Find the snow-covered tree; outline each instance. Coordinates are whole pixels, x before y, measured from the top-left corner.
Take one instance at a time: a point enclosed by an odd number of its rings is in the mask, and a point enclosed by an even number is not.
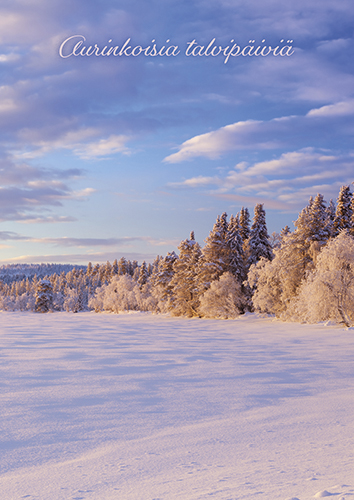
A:
[[[219,278],[229,268],[229,247],[227,239],[227,231],[226,212],[220,217],[218,216],[211,232],[205,241],[205,245],[202,250],[202,256],[199,262],[197,273],[198,289],[200,294],[207,290],[213,281]]]
[[[169,309],[171,313],[176,316],[187,316],[189,317],[198,316],[199,295],[197,286],[196,271],[201,255],[200,245],[194,240],[194,232],[191,232],[190,239],[183,240],[178,247],[179,251],[179,257],[175,261],[173,265],[173,276],[171,282],[172,296],[169,302]]]
[[[283,232],[280,247],[273,248],[274,259],[270,261],[263,258],[256,264],[251,266],[248,275],[248,283],[254,292],[252,299],[254,308],[262,312],[272,313],[280,316],[285,313],[291,301],[297,293],[302,281],[308,272],[314,268],[316,258],[319,252],[329,237],[329,232],[327,228],[327,220],[325,214],[325,208],[322,195],[318,194],[315,199],[311,197],[307,206],[300,213],[295,223],[295,232]]]
[[[118,275],[119,273],[119,268],[117,259],[115,259],[112,265],[111,276]]]
[[[235,318],[243,312],[244,301],[240,283],[236,277],[229,272],[227,272],[220,276],[218,280],[214,280],[209,287],[200,298],[200,302],[199,311],[203,317],[207,318],[226,319],[230,319]]]
[[[139,273],[138,277],[137,282],[140,288],[147,283],[149,275],[148,276],[148,271],[147,266],[145,261],[143,261],[143,262],[139,269]]]
[[[156,298],[157,302],[158,309],[162,312],[167,312],[169,303],[171,301],[173,293],[173,287],[171,283],[174,273],[173,266],[178,257],[175,252],[170,252],[165,257],[160,259],[157,267],[150,278],[149,282],[151,283],[152,291],[152,295]]]
[[[327,227],[329,231],[331,238],[334,234],[334,222],[336,210],[335,202],[334,204],[333,199],[330,199],[330,200],[327,207],[326,206],[327,223]]]
[[[52,285],[49,280],[42,279],[37,287],[35,297],[35,311],[44,313],[52,310],[53,302],[53,289]]]
[[[255,310],[269,314],[275,314],[278,318],[286,310],[288,302],[293,295],[295,291],[291,289],[292,280],[287,280],[285,264],[286,262],[280,248],[274,250],[275,258],[271,261],[261,258],[259,262],[251,266],[248,275],[248,283],[250,288],[253,289],[252,303]]]
[[[248,240],[250,233],[250,217],[249,213],[248,208],[246,208],[242,207],[240,212],[239,214],[239,218],[240,232],[243,242],[245,242]]]
[[[307,206],[300,213],[295,223],[295,231],[286,235],[283,239],[279,256],[279,264],[286,265],[287,273],[287,299],[293,295],[308,271],[313,269],[317,256],[322,247],[326,244],[331,234],[330,224],[326,212],[326,206],[322,195],[318,193],[314,200],[311,196]]]
[[[228,248],[228,271],[232,273],[238,280],[241,284],[245,280],[246,276],[246,272],[244,258],[243,242],[240,229],[239,218],[238,216],[235,217],[231,216],[227,230],[226,239],[227,244]]]
[[[266,215],[262,204],[258,204],[255,206],[254,213],[253,224],[252,224],[249,237],[247,241],[247,266],[248,268],[253,264],[257,263],[262,257],[267,260],[272,260],[273,256],[272,248],[269,239],[266,223]]]
[[[350,230],[352,223],[351,225],[351,220],[353,212],[351,204],[352,196],[349,186],[342,186],[340,190],[339,195],[337,201],[337,205],[336,212],[333,223],[333,235],[337,236],[341,230],[346,229]]]
[[[122,256],[118,262],[118,273],[116,274],[123,275],[129,273],[128,264],[125,258],[123,257]]]
[[[89,306],[97,312],[104,310],[116,313],[137,309],[137,302],[134,290],[136,283],[129,274],[113,277],[110,283],[96,290],[95,296],[89,300]]]
[[[354,238],[345,231],[341,231],[338,236],[330,241],[322,250],[318,256],[315,269],[309,274],[301,286],[298,295],[293,300],[289,308],[289,314],[295,319],[303,321],[314,322],[329,320],[333,320],[344,323],[347,327],[354,323]]]

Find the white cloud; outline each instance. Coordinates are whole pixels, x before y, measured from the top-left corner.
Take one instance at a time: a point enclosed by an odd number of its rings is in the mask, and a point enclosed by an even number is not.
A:
[[[205,157],[211,159],[217,159],[222,155],[232,151],[251,150],[263,150],[286,148],[290,146],[302,148],[301,159],[298,152],[289,153],[281,159],[282,168],[292,168],[305,159],[304,151],[310,147],[326,147],[328,143],[326,135],[331,128],[331,139],[337,137],[341,140],[352,135],[352,127],[346,122],[346,117],[354,114],[354,99],[352,99],[310,110],[305,116],[292,115],[274,118],[266,121],[250,120],[237,122],[207,133],[195,136],[181,144],[179,151],[166,157],[164,161],[170,163],[182,162],[197,157]],[[261,164],[262,169],[272,170],[278,168],[279,160]],[[317,122],[312,119],[318,117]],[[257,164],[253,168],[257,170]]]
[[[319,108],[310,110],[307,114],[307,116],[312,117],[318,117],[341,116],[354,115],[354,99],[350,99],[350,100],[338,102],[334,104],[323,106]]]
[[[110,155],[118,153],[128,154],[129,151],[125,144],[129,139],[129,137],[125,135],[112,135],[105,139],[101,139],[97,141],[92,143],[84,144],[74,147],[73,152],[78,156],[83,159],[88,159],[101,157]]]
[[[168,186],[173,187],[198,187],[210,185],[217,183],[218,181],[217,177],[216,177],[197,176],[189,179],[187,179],[181,182],[174,182],[168,183]]]
[[[196,136],[184,142],[180,147],[178,152],[168,156],[163,160],[166,162],[175,163],[191,159],[191,158],[201,156],[213,159],[217,158],[223,153],[234,150],[241,149],[247,149],[251,147],[250,140],[250,136],[260,138],[264,122],[255,120],[248,120],[234,123],[223,127],[215,131]],[[252,147],[260,149],[270,149],[275,148],[279,145],[278,141],[273,139],[269,136],[263,140],[256,140]],[[271,128],[278,128],[277,121],[271,120]]]
[[[54,139],[48,140],[39,140],[33,134],[37,135],[41,132],[28,129],[22,130],[20,134],[22,141],[31,142],[31,149],[26,151],[16,151],[15,156],[22,159],[32,159],[45,154],[51,151],[61,149],[65,149],[69,150],[82,159],[92,159],[100,157],[107,156],[118,153],[128,154],[129,150],[126,146],[126,142],[131,138],[126,135],[111,135],[107,138],[96,139],[103,133],[99,129],[92,127],[89,127],[76,130],[71,130]]]
[[[301,150],[284,153],[277,158],[252,164],[247,164],[243,162],[223,176],[213,177],[194,177],[171,185],[174,187],[197,188],[207,194],[220,198],[245,204],[249,203],[253,200],[266,203],[268,208],[286,211],[295,211],[302,208],[307,202],[310,196],[321,192],[328,199],[337,195],[340,185],[349,184],[354,180],[354,154],[342,155],[336,155],[323,151],[317,151],[312,148],[305,148]]]

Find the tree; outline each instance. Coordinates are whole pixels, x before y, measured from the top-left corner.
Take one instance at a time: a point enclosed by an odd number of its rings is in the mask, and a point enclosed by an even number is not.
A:
[[[312,242],[313,248],[317,247],[319,249],[326,244],[331,235],[332,229],[332,222],[327,211],[326,204],[323,195],[317,194],[310,207],[309,210],[308,226],[307,229],[309,233],[307,238],[309,242]],[[313,245],[313,242],[318,242],[317,245]]]
[[[143,262],[139,269],[139,273],[138,277],[137,282],[140,288],[147,283],[148,279],[148,271],[147,266],[145,261],[143,261]]]
[[[340,190],[339,195],[337,201],[337,205],[336,212],[333,223],[333,235],[337,236],[342,229],[351,229],[351,220],[353,213],[351,204],[352,196],[349,186],[342,186]]]
[[[282,234],[280,247],[273,249],[274,259],[270,261],[264,258],[251,266],[248,275],[248,282],[254,293],[252,298],[255,309],[263,312],[272,313],[278,316],[285,315],[290,303],[296,295],[301,284],[308,272],[314,269],[317,256],[322,248],[326,243],[330,235],[323,196],[318,194],[315,199],[311,197],[307,206],[300,213],[295,223],[295,232],[285,231]]]
[[[333,320],[344,323],[348,327],[352,325],[354,320],[354,238],[346,231],[341,231],[337,237],[333,239],[323,248],[318,257],[315,269],[307,277],[300,288],[298,296],[293,299],[289,312],[295,319],[303,321],[314,322],[329,320]]]
[[[171,313],[176,316],[185,316],[189,317],[198,316],[199,295],[197,286],[196,271],[201,255],[200,245],[194,240],[194,232],[191,232],[190,239],[183,240],[178,247],[179,251],[179,255],[173,265],[173,277],[171,281],[172,296],[169,302],[169,309]]]
[[[123,275],[128,273],[128,264],[125,258],[123,257],[121,257],[117,265],[118,270],[117,274],[119,275]]]
[[[208,290],[201,296],[199,310],[204,318],[231,319],[237,317],[243,312],[243,299],[240,282],[229,272],[225,272],[219,279],[212,282]]]
[[[166,312],[168,305],[172,298],[173,292],[173,288],[171,284],[174,273],[173,266],[178,257],[175,252],[171,252],[164,257],[159,260],[157,267],[150,278],[150,282],[152,287],[152,292],[153,296],[157,299],[158,303],[158,307],[161,312]]]
[[[53,289],[52,285],[49,280],[42,279],[37,287],[35,297],[35,311],[44,313],[52,310],[53,298]]]
[[[254,211],[254,216],[249,238],[247,242],[247,255],[248,253],[247,265],[248,269],[253,264],[257,263],[262,257],[267,260],[272,260],[273,256],[272,248],[269,239],[266,223],[266,214],[262,204],[256,204]]]
[[[114,276],[109,284],[103,286],[96,291],[95,296],[89,300],[89,307],[94,309],[97,312],[104,310],[116,313],[125,311],[134,310],[137,308],[137,303],[134,291],[136,284],[130,275],[126,274],[124,275]]]
[[[205,245],[202,250],[202,256],[200,260],[197,273],[198,289],[200,294],[204,293],[205,290],[208,289],[212,282],[217,279],[228,269],[230,256],[229,253],[229,248],[227,240],[227,230],[226,213],[222,213],[222,217],[218,216],[212,230],[209,234],[205,241]]]
[[[242,237],[243,242],[245,242],[248,240],[250,233],[250,217],[249,213],[248,208],[246,208],[242,207],[239,216],[239,220],[241,239]]]
[[[240,229],[239,218],[238,216],[235,217],[231,216],[227,230],[226,239],[227,244],[228,248],[228,271],[232,273],[238,280],[241,284],[246,278],[246,271],[244,263],[244,257],[243,242]]]

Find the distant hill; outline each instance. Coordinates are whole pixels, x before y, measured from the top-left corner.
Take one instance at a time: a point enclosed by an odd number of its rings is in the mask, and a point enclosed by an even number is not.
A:
[[[9,264],[0,266],[0,280],[4,283],[10,283],[14,281],[21,281],[28,278],[30,281],[36,274],[37,278],[41,278],[55,274],[60,274],[63,272],[67,273],[73,270],[74,268],[86,271],[87,266],[80,265],[60,264],[26,264],[23,263],[19,264]]]

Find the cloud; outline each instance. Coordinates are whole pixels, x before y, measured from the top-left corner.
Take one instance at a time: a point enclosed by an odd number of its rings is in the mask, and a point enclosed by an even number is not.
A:
[[[27,240],[28,238],[24,236],[22,236],[14,232],[10,231],[0,231],[0,240],[4,241],[11,240]]]
[[[119,260],[122,256],[131,261],[137,260],[140,263],[144,261],[152,263],[156,257],[155,253],[124,252],[124,253],[116,251],[115,252],[109,251],[111,252],[98,252],[76,253],[67,254],[63,253],[57,254],[50,254],[34,255],[28,254],[15,257],[11,257],[11,259],[0,259],[0,264],[4,265],[18,263],[24,263],[28,264],[33,263],[46,263],[87,265],[89,261],[94,264],[99,263],[105,263],[108,261],[112,263],[115,259]]]
[[[136,241],[144,241],[145,239],[141,237],[133,237],[111,238],[77,238],[69,237],[51,238],[45,237],[43,238],[30,238],[30,242],[31,241],[38,243],[50,244],[56,246],[71,247],[71,246],[80,248],[85,247],[91,247],[98,246],[103,247],[128,245]]]
[[[21,235],[11,231],[0,231],[0,241],[22,241],[52,245],[59,247],[75,247],[79,248],[88,247],[113,247],[129,246],[133,243],[140,242],[154,246],[176,245],[180,241],[174,240],[158,239],[147,236],[140,236],[132,237],[128,236],[119,238],[111,237],[113,238],[95,238],[59,237],[55,238],[47,237],[38,238],[34,237]]]
[[[199,177],[195,177],[187,179],[181,182],[172,182],[167,184],[167,186],[172,187],[201,187],[218,183],[218,181],[217,177],[216,177],[197,176]]]
[[[63,206],[63,202],[70,199],[83,200],[96,191],[92,188],[83,188],[75,191],[69,184],[82,176],[82,169],[51,169],[32,166],[23,162],[18,162],[14,158],[8,157],[0,161],[0,221],[38,222],[40,221],[48,223],[55,222],[68,222],[76,219],[74,217],[48,213],[53,208]]]
[[[292,115],[274,118],[266,121],[250,120],[237,122],[207,133],[195,136],[179,145],[179,151],[164,158],[164,162],[175,163],[186,161],[198,157],[203,157],[211,159],[216,159],[232,151],[255,150],[261,151],[283,149],[289,146],[315,147],[328,146],[328,129],[332,126],[331,139],[338,136],[342,141],[352,135],[352,128],[346,121],[345,117],[354,114],[354,100],[348,100],[326,106],[312,109],[305,115]],[[314,117],[320,119],[314,122]]]
[[[321,107],[317,109],[313,109],[308,112],[306,116],[313,117],[317,117],[346,116],[350,116],[354,115],[354,99],[345,101],[339,102]]]
[[[65,149],[69,150],[82,159],[93,159],[118,153],[128,154],[129,150],[126,146],[126,142],[131,138],[126,135],[111,135],[107,138],[103,138],[96,140],[102,134],[101,130],[91,127],[74,130],[70,130],[59,136],[48,140],[36,139],[42,133],[38,130],[25,129],[21,131],[21,140],[30,143],[30,149],[23,151],[17,151],[15,156],[21,159],[32,159],[54,150]]]
[[[213,159],[218,158],[222,153],[233,150],[247,148],[248,140],[245,145],[244,139],[251,134],[256,135],[262,122],[253,120],[239,122],[225,126],[215,131],[196,136],[184,142],[180,147],[178,152],[166,157],[164,161],[170,163],[175,163],[191,159],[191,158],[201,156]],[[260,148],[271,148],[275,147],[275,143],[263,142],[256,145]]]
[[[346,154],[334,154],[327,151],[305,148],[300,150],[283,153],[277,158],[248,164],[244,162],[237,165],[223,176],[208,177],[206,182],[198,182],[199,178],[191,178],[178,183],[172,183],[169,187],[174,187],[194,189],[217,198],[246,204],[247,202],[263,202],[271,209],[292,212],[302,208],[307,202],[310,196],[320,192],[329,199],[337,194],[340,186],[350,184],[354,179],[354,152]]]
[[[85,159],[91,159],[111,155],[117,153],[121,153],[128,154],[129,151],[125,144],[129,139],[129,137],[124,135],[112,135],[105,139],[101,139],[95,142],[87,144],[74,146],[73,151],[78,157]]]
[[[18,221],[21,222],[25,224],[50,224],[61,223],[74,222],[78,220],[76,217],[70,216],[47,216],[35,217],[31,218],[28,214],[27,217],[23,220]]]

